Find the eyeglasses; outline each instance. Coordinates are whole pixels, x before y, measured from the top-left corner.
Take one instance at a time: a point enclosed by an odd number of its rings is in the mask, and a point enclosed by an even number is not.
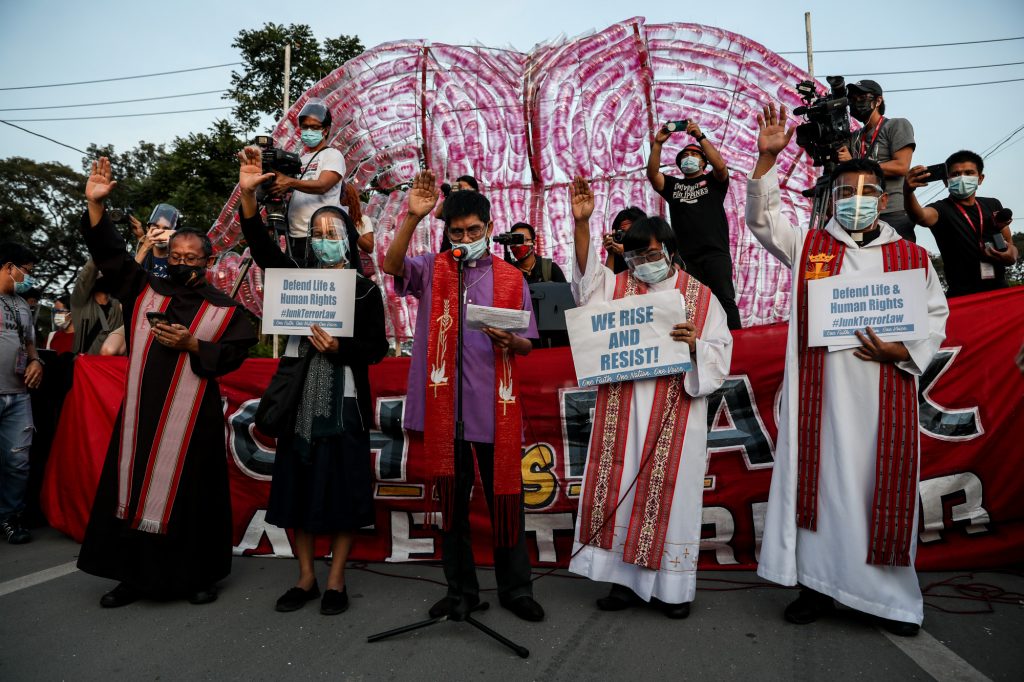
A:
[[[456,241],[460,241],[466,236],[475,241],[481,237],[485,232],[486,226],[482,224],[476,224],[463,229],[464,228],[449,228],[447,232],[450,240]]]
[[[201,264],[206,260],[206,256],[187,255],[175,254],[173,253],[168,255],[168,263],[172,265],[177,265],[184,264],[189,266],[193,266]]]
[[[624,254],[624,258],[628,264],[637,265],[643,263],[652,263],[663,259],[665,255],[663,248],[656,250],[650,250],[644,251],[640,250],[628,252]]]
[[[858,195],[857,187],[849,185],[838,185],[832,188],[832,194],[835,199],[844,199],[853,197]],[[884,192],[881,186],[874,184],[864,184],[859,193],[860,196],[880,198]]]

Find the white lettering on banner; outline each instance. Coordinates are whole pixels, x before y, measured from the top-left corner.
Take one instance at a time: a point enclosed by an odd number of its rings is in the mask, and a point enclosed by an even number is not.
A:
[[[737,564],[734,551],[729,543],[732,542],[735,531],[735,523],[732,513],[724,507],[703,507],[702,512],[702,526],[706,527],[710,526],[714,528],[714,534],[710,537],[700,539],[700,551],[714,550],[717,563],[723,565]]]
[[[405,562],[415,559],[428,559],[434,557],[436,550],[434,537],[430,535],[422,537],[412,537],[410,530],[414,527],[423,529],[426,517],[426,513],[420,512],[393,511],[390,514],[391,552],[385,559],[386,562]],[[433,524],[439,528],[442,522],[441,513],[437,512],[434,516]]]
[[[253,515],[239,544],[233,548],[233,555],[242,556],[247,551],[256,550],[260,545],[264,536],[266,536],[271,546],[271,553],[261,556],[282,557],[290,557],[294,556],[286,531],[265,521],[266,509],[259,509]]]
[[[990,522],[989,514],[983,506],[983,488],[981,480],[973,472],[963,472],[919,482],[923,521],[923,529],[919,535],[919,542],[930,543],[941,539],[941,531],[945,528],[944,501],[954,496],[963,496],[964,501],[950,507],[950,524],[967,521],[966,533],[971,534],[985,533],[989,530],[986,524]]]
[[[925,269],[917,269],[883,273],[838,275],[808,281],[808,347],[828,346],[830,351],[847,349],[860,345],[855,334],[859,331],[863,333],[868,325],[882,339],[888,341],[904,341],[924,339],[928,334],[928,319]]]
[[[356,275],[355,270],[343,269],[300,269],[270,268],[264,274],[264,304],[262,330],[263,334],[309,335],[311,326],[315,323],[332,336],[351,337],[354,332],[353,327]]]
[[[540,514],[528,513],[525,518],[525,533],[534,533],[536,537],[538,563],[555,563],[558,559],[555,542],[555,532],[562,532],[571,536],[574,531],[574,516],[570,511],[561,513],[550,513]]]

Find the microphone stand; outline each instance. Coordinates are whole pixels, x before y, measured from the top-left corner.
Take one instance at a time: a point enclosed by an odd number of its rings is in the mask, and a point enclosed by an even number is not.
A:
[[[455,457],[454,466],[456,500],[453,509],[456,518],[448,520],[453,532],[457,532],[458,525],[464,519],[469,533],[469,515],[468,502],[458,494],[462,454],[466,445],[464,434],[463,407],[463,343],[465,307],[464,288],[465,249],[453,244],[452,254],[456,261],[458,269],[458,325],[456,351],[456,364],[458,381],[456,385]],[[465,596],[460,593],[458,602],[453,605],[449,614],[417,622],[372,635],[367,637],[367,643],[379,641],[401,634],[446,621],[466,622],[510,649],[521,658],[528,658],[530,652],[527,648],[517,644],[474,618],[471,612],[488,610],[490,603],[482,601],[470,608]],[[456,542],[457,549],[456,564],[461,567],[462,563],[463,542]]]

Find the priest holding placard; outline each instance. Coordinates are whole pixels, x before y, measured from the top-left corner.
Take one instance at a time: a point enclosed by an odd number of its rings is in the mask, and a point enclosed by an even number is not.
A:
[[[822,230],[794,227],[782,213],[776,159],[789,142],[795,128],[786,130],[786,111],[770,104],[759,117],[758,159],[749,179],[745,223],[764,247],[793,271],[793,294],[776,454],[757,574],[776,583],[802,586],[800,596],[784,610],[787,621],[808,624],[835,610],[834,601],[880,618],[884,628],[900,636],[916,635],[923,618],[922,597],[914,567],[917,540],[919,467],[918,380],[944,339],[948,306],[925,250],[901,238],[891,226],[877,219],[886,206],[885,179],[877,162],[861,159],[843,162],[833,171],[830,192],[831,218]]]
[[[639,219],[626,234],[623,246],[627,270],[617,275],[600,262],[591,239],[589,219],[595,205],[587,181],[577,177],[571,185],[576,264],[573,280],[574,295],[581,307],[571,312],[584,326],[569,330],[580,385],[599,384],[570,571],[613,585],[609,594],[597,600],[598,609],[617,611],[645,601],[654,601],[669,618],[687,618],[695,592],[701,525],[702,497],[707,460],[707,396],[721,386],[730,369],[732,343],[725,311],[707,287],[672,264],[676,253],[675,235],[667,222],[657,217]],[[672,345],[684,351],[681,357],[669,357]],[[607,339],[598,350],[591,345],[594,338]]]

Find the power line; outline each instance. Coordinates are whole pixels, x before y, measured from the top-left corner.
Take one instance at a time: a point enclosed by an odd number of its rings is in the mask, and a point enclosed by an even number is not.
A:
[[[854,52],[865,52],[889,50],[915,49],[980,44],[1020,40],[1024,39],[1024,36],[1014,37],[971,41],[931,44],[894,46],[867,48],[855,48],[823,50],[814,50],[814,54]],[[795,54],[799,55],[806,54],[806,50],[778,52],[779,55]]]
[[[181,69],[169,71],[127,76],[72,82],[38,85],[4,87],[0,88],[0,91],[4,91],[47,88],[99,83],[152,77],[220,68],[242,64],[242,62],[232,62],[228,63],[199,67]]]
[[[77,117],[31,118],[33,119],[9,119],[10,121],[25,122],[68,121],[89,120],[119,118],[140,117],[173,114],[232,109],[225,105],[224,107],[212,107],[180,110],[126,114]]]
[[[938,72],[990,68],[1024,64],[1024,61],[1017,62],[972,66],[914,70],[900,71],[862,73],[846,74],[846,78],[873,75],[895,75]]]
[[[965,87],[1007,83],[1024,81],[1024,78],[1009,79],[993,81],[969,83],[946,85],[901,89],[895,89],[886,91],[887,93],[906,92],[919,91]]]
[[[88,152],[82,150],[54,139],[16,125],[5,120],[0,120],[0,122],[22,131],[55,143],[59,145],[83,154],[88,156]]]
[[[84,107],[98,106],[159,100],[187,97],[226,92],[224,90],[212,90],[206,91],[142,98],[90,103],[59,105],[28,107],[0,109],[0,111],[27,111]]]

